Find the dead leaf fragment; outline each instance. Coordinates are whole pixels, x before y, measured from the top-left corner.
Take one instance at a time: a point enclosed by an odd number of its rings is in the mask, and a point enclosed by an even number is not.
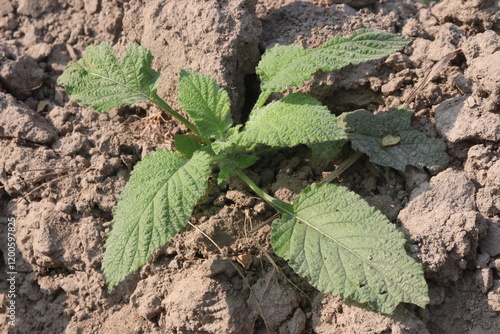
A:
[[[48,100],[42,100],[40,101],[39,101],[36,108],[36,112],[39,113],[43,111],[50,103],[50,101]]]
[[[408,98],[404,101],[403,105],[407,105],[412,102],[415,97],[419,94],[430,81],[434,79],[439,72],[459,53],[463,51],[460,48],[451,52],[444,57],[433,66],[431,70],[426,76],[422,82],[413,91]]]
[[[237,256],[236,257],[236,262],[237,262],[246,270],[248,270],[250,267],[253,261],[253,257],[252,254],[248,253],[244,253]]]

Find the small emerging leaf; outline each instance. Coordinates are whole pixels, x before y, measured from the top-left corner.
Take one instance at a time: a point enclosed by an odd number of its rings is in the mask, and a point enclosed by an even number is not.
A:
[[[218,178],[218,184],[222,184],[228,180],[232,176],[235,174],[236,170],[243,169],[247,168],[254,164],[259,158],[259,157],[252,155],[244,154],[240,154],[231,159],[226,160],[228,161],[222,162],[219,166],[220,170]]]
[[[339,295],[343,298],[350,298],[360,303],[366,303],[383,313],[391,313],[402,302],[412,303],[424,307],[429,301],[427,287],[422,268],[405,251],[405,237],[376,209],[368,205],[361,197],[342,186],[331,184],[314,184],[301,192],[294,202],[292,210],[273,222],[271,243],[276,254],[287,259],[290,265],[299,275],[307,277],[312,285],[323,292]]]
[[[345,128],[348,137],[351,141],[353,148],[368,155],[371,161],[379,165],[392,167],[401,171],[408,165],[414,166],[421,169],[425,167],[434,172],[443,169],[449,163],[449,158],[446,152],[446,143],[441,139],[428,137],[424,134],[411,128],[411,111],[399,110],[391,112],[380,113],[375,115],[366,110],[358,110],[353,112],[345,113],[339,116],[339,124]]]
[[[232,123],[229,98],[227,92],[218,85],[215,79],[201,74],[185,70],[181,71],[178,91],[179,91],[178,97],[183,110],[186,111],[197,126],[202,136],[209,138],[222,139],[226,138],[226,134]]]
[[[112,223],[112,230],[108,236],[106,242],[102,265],[109,289],[111,289],[140,267],[145,264],[155,250],[164,245],[183,228],[189,220],[194,207],[199,198],[205,193],[208,183],[210,162],[209,155],[203,152],[196,152],[189,161],[182,160],[177,153],[166,150],[158,150],[136,165],[130,179],[125,188],[118,202]]]
[[[125,56],[121,60],[117,59],[109,42],[104,42],[97,46],[90,46],[86,49],[85,56],[77,62],[70,62],[63,74],[59,77],[58,82],[64,86],[71,98],[81,104],[89,106],[100,112],[104,112],[121,105],[131,105],[146,101],[155,96],[159,78],[159,73],[150,68],[153,57],[147,49],[134,43],[129,45]]]
[[[330,114],[327,108],[310,96],[297,93],[289,95],[281,100],[270,103],[257,111],[252,113],[243,131],[230,138],[231,141],[243,146],[254,143],[277,147],[292,147],[301,144],[309,144],[341,140],[346,138],[344,131],[337,124],[336,117]]]
[[[269,91],[274,92],[281,91],[291,86],[299,86],[318,70],[329,71],[339,69],[349,64],[356,64],[370,60],[382,58],[406,46],[409,41],[396,35],[366,29],[357,30],[350,38],[335,37],[320,48],[308,50],[296,45],[290,45],[286,46],[278,45],[268,50],[263,56],[256,70],[262,81],[261,86],[262,91]]]
[[[227,135],[229,137],[238,133],[240,129],[243,125],[241,124],[237,124],[239,125],[236,125],[228,130]]]

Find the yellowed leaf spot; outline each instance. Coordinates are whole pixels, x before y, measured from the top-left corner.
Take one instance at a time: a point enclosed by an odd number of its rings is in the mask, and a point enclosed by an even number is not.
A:
[[[401,141],[401,137],[398,135],[386,135],[382,140],[382,146],[384,147],[393,146],[397,144]]]

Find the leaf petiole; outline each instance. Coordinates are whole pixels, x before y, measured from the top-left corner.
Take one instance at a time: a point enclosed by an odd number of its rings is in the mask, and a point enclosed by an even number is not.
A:
[[[196,126],[184,117],[179,113],[177,112],[168,104],[155,93],[150,99],[150,101],[163,110],[167,112],[183,124],[190,130],[192,131],[195,136],[206,144],[210,144],[211,142],[210,140],[201,136]]]
[[[290,215],[293,211],[292,205],[277,199],[271,196],[266,193],[255,184],[241,169],[237,169],[236,173],[255,193],[270,205],[277,211],[282,214],[286,214]]]
[[[263,107],[266,102],[269,98],[272,93],[271,89],[266,91],[263,91],[259,96],[257,101],[254,106],[252,110],[253,111],[257,110]]]

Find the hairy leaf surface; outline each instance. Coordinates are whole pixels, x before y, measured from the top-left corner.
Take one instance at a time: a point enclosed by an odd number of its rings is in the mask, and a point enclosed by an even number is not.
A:
[[[97,46],[89,46],[86,50],[84,57],[78,61],[69,63],[63,74],[59,77],[58,82],[63,85],[72,99],[84,105],[90,106],[98,111],[103,112],[121,105],[131,105],[149,100],[155,95],[159,78],[159,73],[150,68],[153,57],[147,49],[134,43],[129,45],[125,56],[121,60],[117,59],[109,42],[104,42]]]
[[[180,154],[186,159],[190,159],[195,152],[199,150],[203,147],[199,142],[197,137],[191,134],[178,134],[174,136],[174,143],[175,147]]]
[[[198,73],[185,70],[182,70],[178,89],[179,93],[178,97],[183,110],[187,112],[199,129],[201,135],[208,138],[212,138],[221,139],[226,137],[226,134],[232,123],[229,98],[227,92],[218,85],[215,79]]]
[[[368,155],[372,162],[384,166],[389,166],[404,172],[407,164],[422,169],[426,167],[432,171],[438,171],[446,167],[449,161],[446,151],[446,143],[441,139],[428,137],[424,134],[411,128],[411,111],[399,110],[391,112],[380,113],[375,115],[366,110],[359,110],[352,112],[339,115],[339,122],[345,129],[348,137],[351,141],[353,148]]]
[[[137,164],[118,202],[112,223],[112,229],[105,244],[106,250],[103,257],[103,270],[110,290],[127,276],[145,264],[153,252],[164,245],[183,228],[189,220],[194,207],[199,198],[203,195],[207,188],[209,173],[209,155],[203,152],[196,152],[189,161],[182,160],[177,153],[166,150],[158,150]]]
[[[428,303],[427,288],[422,269],[405,251],[405,237],[376,209],[370,206],[358,195],[341,186],[330,184],[315,184],[302,191],[293,203],[293,212],[283,215],[283,219],[273,221],[271,243],[276,254],[287,259],[290,265],[299,275],[307,277],[312,285],[324,292],[339,295],[343,298],[350,298],[361,303],[367,303],[383,313],[390,313],[402,302],[412,303],[423,307]]]
[[[299,86],[318,70],[329,71],[335,70],[350,64],[356,64],[370,60],[382,58],[404,47],[410,41],[395,35],[367,29],[357,30],[350,38],[335,37],[320,48],[308,50],[296,45],[290,45],[286,46],[278,45],[268,50],[263,56],[256,70],[262,81],[261,86],[262,91],[270,91],[274,92],[281,91],[291,86]]]
[[[345,139],[341,140],[318,143],[308,145],[312,152],[313,156],[317,157],[324,160],[330,160],[337,156],[348,141],[346,137]]]
[[[243,131],[230,138],[231,141],[241,145],[248,145],[254,143],[278,147],[291,147],[301,144],[309,144],[346,139],[345,134],[341,127],[337,125],[336,117],[330,114],[327,107],[321,105],[321,103],[310,96],[298,93],[291,94],[279,101],[275,101],[252,113]]]

